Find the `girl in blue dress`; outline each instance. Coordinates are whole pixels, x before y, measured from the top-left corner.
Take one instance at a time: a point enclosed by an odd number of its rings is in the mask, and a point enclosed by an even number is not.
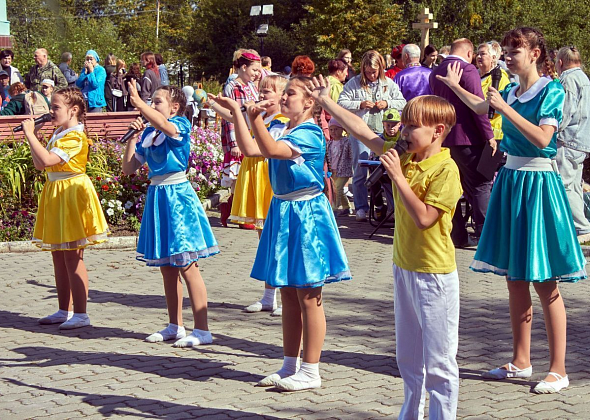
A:
[[[532,282],[541,302],[544,314],[550,353],[550,372],[533,390],[537,393],[551,393],[558,392],[569,385],[565,367],[566,343],[566,313],[564,303],[558,288],[558,282],[575,282],[586,277],[584,256],[578,243],[567,196],[555,164],[557,130],[562,118],[564,90],[559,82],[539,76],[539,69],[548,58],[543,34],[536,29],[523,27],[507,32],[502,43],[506,51],[506,64],[511,72],[519,76],[520,84],[511,83],[501,93],[490,86],[487,102],[470,94],[458,85],[462,73],[457,66],[450,68],[446,77],[436,76],[443,81],[469,106],[479,114],[487,113],[490,105],[503,116],[504,138],[501,142],[501,149],[508,154],[506,165],[500,169],[493,188],[486,219],[477,251],[471,266],[473,270],[506,276],[509,294],[509,303],[513,337],[513,358],[510,363],[482,374],[487,378],[497,379],[516,378],[529,378],[532,374],[530,355],[532,308],[529,286]]]
[[[310,78],[298,76],[290,79],[281,98],[281,114],[290,119],[283,136],[275,141],[265,126],[261,114],[272,105],[272,101],[263,101],[257,104],[248,104],[247,111],[253,133],[261,154],[268,159],[270,182],[274,193],[263,229],[251,276],[281,290],[283,308],[282,319],[284,358],[282,368],[259,382],[259,386],[275,386],[281,390],[294,391],[320,387],[319,362],[326,331],[326,323],[322,300],[322,288],[325,283],[351,279],[348,264],[330,204],[324,194],[323,169],[326,144],[322,129],[312,121],[312,113],[315,103],[308,89],[313,89]],[[299,367],[299,358],[303,339],[303,361]],[[243,118],[240,112],[236,112],[235,118]]]
[[[147,162],[151,183],[148,189],[137,248],[137,260],[145,261],[148,266],[159,266],[163,277],[169,320],[169,324],[166,328],[147,337],[145,341],[152,342],[175,340],[174,347],[189,347],[213,342],[207,321],[207,292],[197,264],[197,260],[218,253],[218,247],[206,215],[196,194],[186,177],[190,147],[190,123],[183,115],[186,102],[183,92],[177,86],[163,86],[154,91],[151,107],[139,97],[134,80],[129,83],[129,93],[132,105],[137,108],[150,124],[146,127],[140,117],[130,125],[133,129],[144,130],[139,143],[136,136],[128,142],[123,161],[123,172],[129,176]],[[181,276],[185,280],[190,297],[194,320],[194,330],[187,337],[182,320],[182,289]]]

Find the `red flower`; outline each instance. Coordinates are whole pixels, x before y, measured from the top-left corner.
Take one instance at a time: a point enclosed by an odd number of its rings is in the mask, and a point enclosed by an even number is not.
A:
[[[105,191],[108,191],[109,188],[108,185],[102,185],[102,189]]]

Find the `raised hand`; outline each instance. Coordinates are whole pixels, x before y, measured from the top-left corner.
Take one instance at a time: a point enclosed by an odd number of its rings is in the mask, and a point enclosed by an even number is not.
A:
[[[306,87],[308,92],[316,101],[320,101],[324,99],[329,98],[330,89],[330,85],[328,80],[321,75],[317,77],[313,77],[312,82],[313,90]]]
[[[460,80],[463,73],[463,69],[461,69],[459,61],[456,61],[451,64],[447,66],[447,72],[446,76],[437,75],[436,78],[444,83],[451,88],[459,85]]]
[[[132,78],[128,83],[128,88],[129,98],[131,103],[133,107],[138,107],[136,106],[142,102],[143,102],[137,90],[136,80]]]

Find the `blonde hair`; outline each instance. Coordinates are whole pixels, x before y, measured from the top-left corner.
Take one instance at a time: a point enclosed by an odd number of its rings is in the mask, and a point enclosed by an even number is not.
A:
[[[379,70],[378,80],[385,80],[385,60],[378,51],[372,50],[368,50],[363,56],[361,62],[361,74],[360,79],[361,87],[368,88],[369,83],[364,73],[364,69],[368,67]]]
[[[424,95],[413,98],[407,103],[402,112],[401,119],[402,124],[406,125],[423,126],[431,127],[442,123],[445,127],[443,139],[445,138],[456,123],[456,115],[454,107],[445,99],[441,97],[433,95]]]
[[[68,109],[74,106],[78,106],[79,110],[76,116],[77,116],[79,122],[83,122],[85,118],[86,112],[86,102],[82,93],[80,89],[72,87],[68,87],[57,90],[53,94],[54,98],[57,94],[62,97],[64,102]]]
[[[556,60],[562,60],[563,66],[567,67],[572,66],[581,66],[582,61],[581,56],[578,49],[574,46],[566,46],[568,47],[563,47],[557,52]]]
[[[288,82],[288,79],[282,76],[278,75],[268,75],[261,81],[260,88],[269,88],[278,93],[282,93],[285,89]]]

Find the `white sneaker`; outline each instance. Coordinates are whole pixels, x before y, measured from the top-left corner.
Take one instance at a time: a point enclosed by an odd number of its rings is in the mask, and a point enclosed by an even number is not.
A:
[[[85,316],[81,316],[74,314],[70,319],[60,325],[58,329],[65,330],[74,329],[92,325],[91,324],[89,318],[86,314],[82,314]]]
[[[364,210],[361,209],[356,211],[356,221],[367,221],[367,215],[365,210]]]
[[[173,340],[178,340],[184,338],[186,335],[186,331],[183,326],[179,327],[175,330],[168,327],[158,332],[152,334],[144,339],[144,341],[152,343]]]
[[[245,312],[252,313],[258,312],[265,311],[271,312],[277,309],[277,305],[276,302],[272,305],[267,305],[263,304],[259,301],[245,308],[244,309]]]
[[[72,318],[73,314],[72,312],[67,313],[67,315],[63,314],[59,311],[52,314],[50,315],[42,318],[38,320],[38,323],[42,325],[61,324],[67,321]]]
[[[282,306],[281,306],[272,311],[270,315],[274,317],[281,317],[282,315]]]

